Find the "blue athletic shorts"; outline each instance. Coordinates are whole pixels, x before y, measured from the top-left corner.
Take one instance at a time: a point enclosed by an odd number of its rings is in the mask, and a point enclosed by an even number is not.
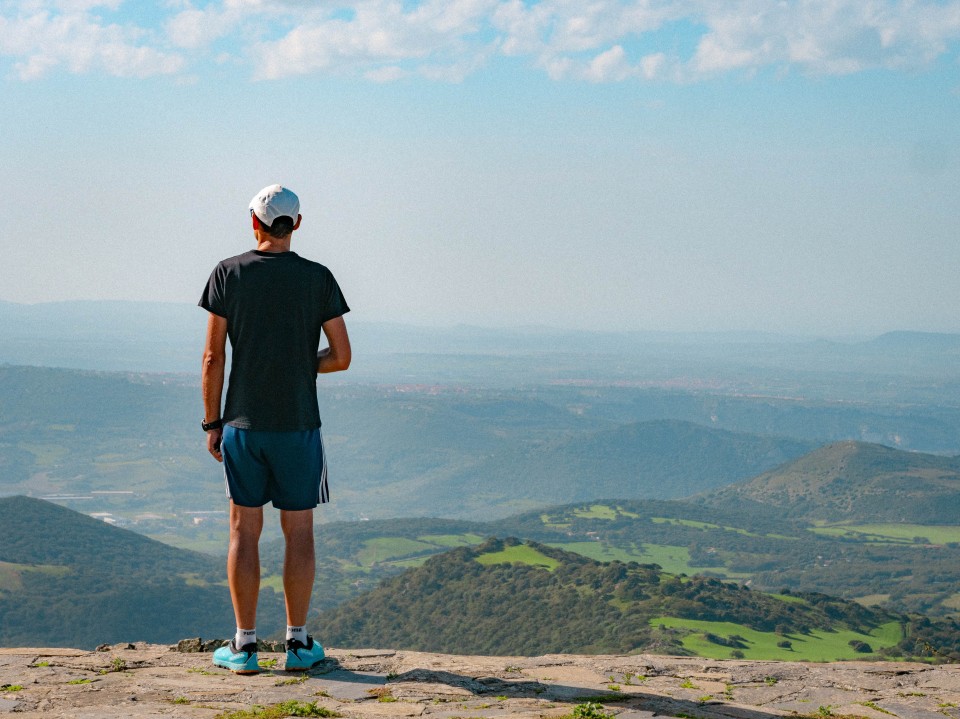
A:
[[[239,506],[258,507],[270,502],[279,510],[309,510],[329,501],[326,461],[320,429],[301,431],[262,431],[239,429],[226,424],[223,429],[221,449],[223,456],[227,497]]]

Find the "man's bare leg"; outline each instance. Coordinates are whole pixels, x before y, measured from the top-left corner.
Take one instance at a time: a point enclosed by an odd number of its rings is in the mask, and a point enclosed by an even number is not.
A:
[[[227,563],[228,582],[238,628],[251,629],[256,628],[256,615],[260,583],[259,540],[263,524],[263,514],[262,507],[243,507],[230,502],[230,539]]]
[[[280,517],[285,540],[285,553],[283,575],[287,621],[288,626],[300,627],[305,625],[315,576],[315,557],[313,523],[313,509],[295,511],[281,510]]]

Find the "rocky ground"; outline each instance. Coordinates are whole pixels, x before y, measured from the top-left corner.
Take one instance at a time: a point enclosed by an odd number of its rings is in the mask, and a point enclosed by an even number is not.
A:
[[[349,719],[384,719],[415,717],[434,719],[552,718],[577,712],[584,719],[599,719],[601,713],[617,715],[617,719],[644,719],[658,715],[696,719],[766,719],[802,714],[820,719],[854,715],[871,719],[960,719],[960,666],[854,662],[823,664],[698,659],[648,655],[618,656],[469,657],[386,650],[330,650],[326,661],[307,674],[283,672],[283,654],[260,651],[262,674],[242,677],[212,666],[210,653],[187,652],[165,646],[138,644],[102,647],[96,651],[57,649],[0,649],[0,712],[31,717],[182,717],[255,716],[255,705],[272,718],[286,715],[271,706],[298,700],[300,709],[311,703],[326,709]]]

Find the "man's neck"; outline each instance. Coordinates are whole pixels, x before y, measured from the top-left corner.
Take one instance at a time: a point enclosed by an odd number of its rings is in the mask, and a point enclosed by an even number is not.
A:
[[[282,238],[276,238],[271,236],[266,233],[261,233],[256,233],[257,245],[256,250],[271,253],[280,253],[290,251],[291,240],[292,234]]]

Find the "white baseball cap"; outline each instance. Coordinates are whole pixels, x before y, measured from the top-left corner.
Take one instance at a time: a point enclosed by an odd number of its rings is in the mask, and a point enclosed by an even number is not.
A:
[[[262,189],[252,199],[249,206],[250,210],[261,222],[270,227],[277,218],[283,216],[289,217],[296,223],[300,208],[299,200],[296,194],[279,184],[273,184]]]

